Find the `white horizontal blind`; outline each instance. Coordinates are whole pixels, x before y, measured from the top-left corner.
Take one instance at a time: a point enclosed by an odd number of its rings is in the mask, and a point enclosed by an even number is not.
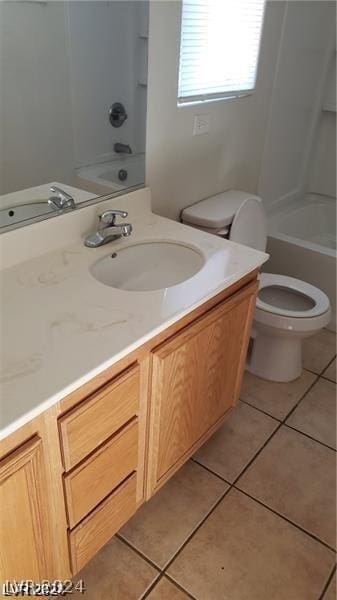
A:
[[[255,85],[265,0],[183,0],[181,34],[178,103],[182,103],[243,95],[254,90]]]

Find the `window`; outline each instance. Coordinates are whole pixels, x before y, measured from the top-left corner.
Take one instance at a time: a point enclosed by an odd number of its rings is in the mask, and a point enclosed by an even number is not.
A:
[[[182,16],[180,58],[178,104],[188,103],[223,98],[237,97],[251,93],[254,89],[256,77],[265,1],[261,0],[182,0]]]

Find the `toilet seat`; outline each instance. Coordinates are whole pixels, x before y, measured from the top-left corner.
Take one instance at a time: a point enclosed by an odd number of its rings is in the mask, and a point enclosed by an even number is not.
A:
[[[307,301],[315,304],[311,308],[298,310],[290,307],[288,308],[278,306],[261,299],[258,294],[256,308],[260,311],[265,311],[272,314],[286,317],[299,319],[316,317],[325,313],[329,310],[330,304],[328,297],[319,289],[305,282],[291,277],[266,273],[261,273],[260,278],[259,293],[263,290],[269,287],[280,288],[284,288],[288,293],[288,297],[291,304],[291,292],[294,292],[294,296],[297,294],[307,299]]]

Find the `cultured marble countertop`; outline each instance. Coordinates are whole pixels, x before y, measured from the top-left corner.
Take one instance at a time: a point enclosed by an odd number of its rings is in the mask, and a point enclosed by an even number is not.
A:
[[[1,346],[0,350],[1,438],[6,436],[85,383],[204,302],[267,261],[268,255],[228,241],[156,215],[150,211],[149,202],[139,202],[132,211],[128,202],[129,220],[133,226],[132,236],[95,249],[86,248],[81,239],[1,270]],[[143,240],[177,241],[197,248],[207,261],[201,271],[184,283],[164,290],[144,292],[125,291],[109,287],[97,281],[90,273],[90,266],[100,258]],[[123,209],[123,201],[121,196],[109,205]],[[59,226],[57,219],[48,221],[50,229],[52,223]]]

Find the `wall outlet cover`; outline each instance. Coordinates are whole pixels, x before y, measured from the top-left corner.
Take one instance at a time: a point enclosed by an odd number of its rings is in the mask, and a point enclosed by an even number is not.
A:
[[[209,132],[210,128],[210,121],[211,115],[209,114],[204,114],[200,115],[195,115],[194,117],[193,130],[193,135],[199,135],[204,134]]]

